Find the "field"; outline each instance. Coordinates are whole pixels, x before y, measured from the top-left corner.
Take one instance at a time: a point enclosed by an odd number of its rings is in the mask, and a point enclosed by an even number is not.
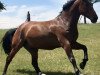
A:
[[[100,75],[100,24],[95,24],[89,25],[91,24],[87,25],[81,24],[79,26],[78,24],[79,31],[79,35],[78,42],[79,42],[86,45],[88,49],[89,59],[89,60],[84,70],[82,70],[80,69],[83,74],[88,75]],[[43,72],[47,74],[48,75],[73,75],[74,73],[74,72],[73,68],[66,55],[63,49],[61,48],[57,48],[57,49],[49,51],[45,50],[39,50],[39,65],[42,71]],[[8,69],[7,75],[36,75],[36,74],[33,67],[32,68],[31,61],[31,56],[23,47],[17,54],[14,58],[10,65]],[[2,75],[3,70],[5,62],[7,56],[4,52],[0,44],[0,75]],[[82,50],[78,51],[73,50],[77,63],[78,67],[79,67],[79,65],[83,58],[83,52]],[[4,34],[7,30],[0,30],[0,41],[1,39],[2,38]]]

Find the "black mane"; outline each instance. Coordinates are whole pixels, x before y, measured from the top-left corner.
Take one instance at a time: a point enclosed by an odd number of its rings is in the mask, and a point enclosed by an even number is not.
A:
[[[69,1],[63,5],[63,11],[68,10],[69,10],[71,6],[72,6],[75,1],[76,0],[71,0]]]

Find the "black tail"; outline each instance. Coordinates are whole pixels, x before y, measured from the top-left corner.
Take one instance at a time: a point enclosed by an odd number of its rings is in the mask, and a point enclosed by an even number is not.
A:
[[[26,21],[30,21],[30,14],[28,10],[27,17]]]
[[[13,28],[15,29],[11,29],[6,32],[2,40],[2,46],[4,50],[5,53],[8,54],[11,52],[11,48],[12,38],[17,28]]]

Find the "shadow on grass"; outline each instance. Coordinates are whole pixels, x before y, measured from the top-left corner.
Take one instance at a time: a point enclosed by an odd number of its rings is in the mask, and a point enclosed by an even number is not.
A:
[[[35,75],[36,75],[36,72],[30,70],[22,69],[18,69],[15,71],[22,74]],[[69,73],[57,72],[42,72],[45,73],[47,75],[74,75],[74,73],[68,72]]]

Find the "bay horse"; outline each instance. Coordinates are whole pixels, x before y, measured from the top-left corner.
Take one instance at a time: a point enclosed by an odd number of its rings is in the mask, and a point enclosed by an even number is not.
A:
[[[6,62],[3,73],[2,75],[6,75],[7,70],[10,63],[14,57],[17,52],[24,46],[27,51],[31,54],[32,58],[32,64],[34,68],[36,71],[37,75],[44,75],[41,71],[38,65],[38,50],[41,49],[45,49],[50,50],[61,47],[65,50],[66,54],[67,55],[69,59],[72,64],[75,71],[75,75],[80,75],[81,73],[76,64],[76,61],[73,54],[72,49],[78,49],[76,50],[83,49],[84,53],[84,58],[81,64],[80,63],[80,68],[83,69],[84,69],[85,66],[87,61],[88,61],[88,57],[87,48],[86,46],[77,42],[78,35],[78,31],[77,26],[78,20],[80,16],[81,15],[82,15],[90,19],[92,23],[96,23],[98,18],[98,17],[95,11],[94,12],[93,4],[88,0],[72,0],[70,1],[64,5],[62,10],[60,14],[55,18],[51,20],[47,21],[42,21],[40,22],[36,21],[32,21],[26,22],[20,25],[15,32],[12,39],[11,48],[8,54],[10,54],[7,57]]]

